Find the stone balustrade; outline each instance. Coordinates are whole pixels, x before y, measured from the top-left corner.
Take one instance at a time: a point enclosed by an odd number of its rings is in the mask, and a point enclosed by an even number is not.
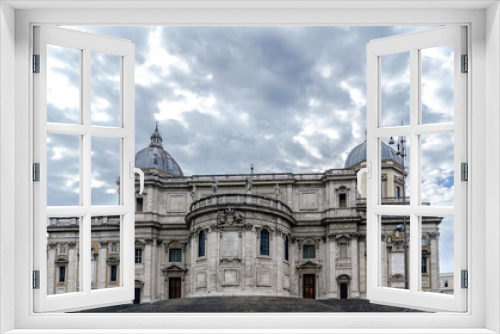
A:
[[[249,194],[228,194],[216,194],[204,197],[192,203],[190,207],[190,212],[201,208],[213,206],[218,205],[225,205],[229,204],[242,205],[242,204],[258,206],[278,210],[290,215],[293,215],[293,212],[289,206],[279,200],[259,195]]]

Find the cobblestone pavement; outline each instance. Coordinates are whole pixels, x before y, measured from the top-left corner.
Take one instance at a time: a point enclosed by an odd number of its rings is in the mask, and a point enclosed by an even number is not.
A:
[[[153,303],[136,305],[130,304],[86,310],[80,312],[100,312],[113,313],[117,312],[128,313],[165,313],[174,312],[185,313],[194,312],[198,313],[202,312],[213,313],[242,312],[406,312],[420,312],[415,310],[382,305],[372,304],[367,300],[361,299],[353,299],[341,300],[337,299],[321,300],[314,300],[298,298],[274,297],[241,297],[230,296],[226,297],[208,297],[186,298],[158,301]]]

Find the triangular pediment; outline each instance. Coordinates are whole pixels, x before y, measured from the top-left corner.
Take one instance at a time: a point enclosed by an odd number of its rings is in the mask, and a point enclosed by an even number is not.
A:
[[[323,266],[319,264],[311,261],[308,261],[304,263],[297,266],[298,269],[309,269],[311,268],[318,269],[322,267]]]
[[[184,272],[188,270],[179,265],[175,264],[173,264],[169,265],[169,266],[162,269],[163,272]]]

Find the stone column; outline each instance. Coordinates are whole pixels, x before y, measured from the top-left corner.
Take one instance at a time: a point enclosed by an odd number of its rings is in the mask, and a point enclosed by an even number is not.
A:
[[[360,293],[362,294],[366,294],[366,261],[365,257],[366,249],[366,241],[364,237],[363,236],[359,238],[359,279]]]
[[[162,270],[164,267],[166,263],[165,252],[163,244],[163,240],[161,240],[161,245],[158,246],[158,280],[159,298],[163,300],[167,298],[165,290],[165,275]]]
[[[190,244],[191,254],[190,259],[190,263],[191,263],[188,268],[187,266],[188,272],[188,274],[190,278],[189,291],[186,291],[186,295],[188,296],[195,293],[195,281],[196,277],[195,276],[196,260],[198,256],[198,252],[196,252],[196,248],[199,244],[199,233],[191,232],[189,234],[188,241]]]
[[[151,289],[152,287],[152,260],[153,262],[152,247],[153,239],[149,238],[145,240],[144,259],[144,282],[143,299],[144,303],[148,303],[152,301]]]
[[[106,271],[107,264],[106,259],[107,261],[107,250],[108,246],[107,242],[100,242],[99,255],[99,267],[97,275],[98,276],[97,281],[97,285],[98,289],[103,289],[107,287],[106,285],[107,281],[107,269]]]
[[[57,276],[56,274],[55,267],[56,248],[56,244],[54,243],[49,243],[47,252],[48,254],[47,259],[48,257],[47,270],[47,293],[48,295],[55,294],[54,285],[55,280]]]
[[[358,239],[356,235],[355,235],[351,237],[351,271],[352,276],[351,279],[351,287],[350,296],[351,298],[355,298],[359,297],[359,272],[358,267],[359,269],[358,252]]]
[[[438,233],[431,233],[430,236],[431,241],[430,242],[431,249],[430,250],[429,267],[430,265],[430,287],[432,292],[439,292],[439,275],[440,271],[439,262],[439,247],[438,243],[439,237]],[[455,279],[455,284],[460,284],[460,278]]]
[[[337,251],[337,245],[336,240],[334,235],[329,236],[329,245],[328,243],[329,251],[329,298],[337,298],[337,288],[336,273]]]
[[[76,287],[78,271],[77,272],[78,262],[77,255],[76,242],[72,242],[70,244],[69,242],[69,247],[68,280],[68,291],[66,292],[76,292]]]
[[[217,280],[218,260],[219,234],[218,230],[215,225],[214,227],[207,235],[208,246],[206,250],[207,260],[207,293],[217,292]]]
[[[243,243],[244,250],[243,254],[244,272],[244,288],[251,290],[256,286],[255,268],[256,252],[257,239],[255,230],[252,225],[248,225],[245,229],[244,234],[244,245]]]
[[[387,287],[387,269],[388,271],[387,258],[388,254],[387,253],[386,238],[383,234],[381,237],[381,246],[380,244],[381,250],[381,278],[380,286]]]
[[[154,299],[157,300],[161,299],[161,292],[160,282],[162,282],[161,277],[161,256],[163,240],[162,239],[158,239],[156,240],[155,249],[155,253],[154,268],[153,272],[154,280]]]

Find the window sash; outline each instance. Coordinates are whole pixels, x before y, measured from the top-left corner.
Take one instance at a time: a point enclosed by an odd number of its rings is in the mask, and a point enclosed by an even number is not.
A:
[[[33,74],[34,108],[34,161],[40,162],[40,182],[34,183],[34,269],[40,271],[40,289],[34,289],[34,308],[36,312],[77,309],[100,306],[114,302],[127,302],[133,299],[134,269],[132,264],[134,237],[134,182],[129,176],[129,162],[134,162],[134,83],[133,79],[134,55],[134,45],[129,41],[59,28],[43,26],[36,26],[34,30],[34,54],[40,54],[40,73]],[[79,124],[60,124],[47,122],[47,45],[55,45],[80,50],[80,114],[81,119]],[[47,227],[45,223],[48,217],[67,217],[74,216],[79,217],[79,292],[56,295],[47,295]],[[80,137],[80,200],[78,206],[56,207],[47,207],[47,148],[46,139],[48,134],[68,134]],[[90,115],[90,62],[91,52],[98,52],[120,56],[121,94],[120,126],[116,128],[92,126]],[[97,215],[121,215],[120,242],[119,246],[123,262],[120,288],[92,290],[91,227],[91,217]],[[98,206],[91,205],[91,164],[91,136],[119,138],[121,142],[120,162],[121,178],[120,205]]]
[[[466,184],[460,180],[460,162],[467,162],[466,114],[467,76],[461,73],[460,55],[468,53],[465,42],[466,27],[452,26],[421,32],[376,40],[370,42],[367,49],[367,164],[371,166],[371,177],[367,178],[367,298],[378,303],[428,309],[456,311],[466,311],[468,291],[455,284],[454,295],[446,295],[421,291],[421,232],[420,220],[422,216],[454,217],[454,273],[456,278],[460,278],[460,271],[467,268],[466,226],[467,190]],[[419,124],[420,93],[419,82],[419,49],[454,44],[454,123],[430,124]],[[454,133],[454,207],[424,206],[418,204],[421,175],[419,166],[420,156],[419,136],[425,134],[436,134],[439,133]],[[379,91],[380,87],[380,56],[410,51],[410,125],[397,127],[381,127],[381,115]],[[407,290],[378,286],[382,275],[380,239],[382,215],[410,216],[410,245],[417,245],[409,249],[409,281],[418,283],[411,284]],[[412,201],[407,205],[383,205],[379,186],[381,170],[380,162],[381,138],[392,136],[408,136],[413,147],[411,151],[410,168],[413,174],[410,187]]]

